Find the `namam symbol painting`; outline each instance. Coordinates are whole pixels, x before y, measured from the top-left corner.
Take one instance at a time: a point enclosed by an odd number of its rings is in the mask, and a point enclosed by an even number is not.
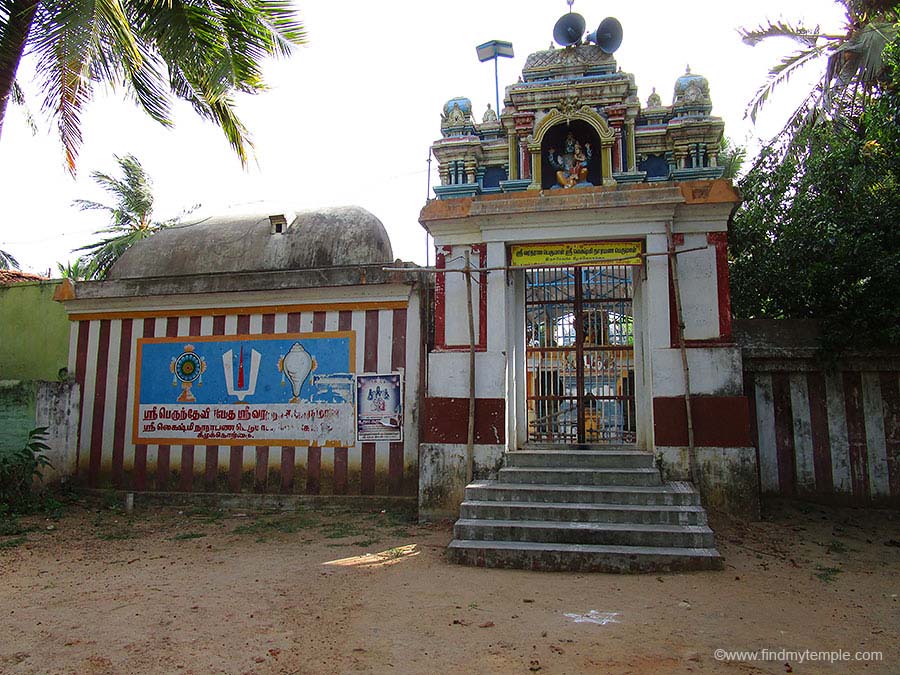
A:
[[[136,393],[133,437],[136,444],[309,445],[346,447],[354,444],[356,432],[355,382],[353,372],[354,332],[341,332],[255,336],[171,338],[148,338],[138,339]]]

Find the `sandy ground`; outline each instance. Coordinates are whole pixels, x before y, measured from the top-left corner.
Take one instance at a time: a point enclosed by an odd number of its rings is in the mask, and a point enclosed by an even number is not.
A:
[[[139,508],[128,518],[116,506],[71,504],[58,519],[34,516],[20,520],[29,532],[0,537],[0,671],[71,673],[530,673],[835,672],[900,673],[900,513],[774,504],[760,523],[713,522],[726,571],[656,576],[589,575],[490,570],[453,566],[443,560],[443,548],[452,536],[449,525],[418,526],[395,514],[328,509],[276,514],[235,514],[206,509]],[[761,650],[846,652],[832,665],[804,654],[764,654]],[[717,660],[716,649],[755,651],[753,655]],[[882,652],[881,659],[854,660],[858,651]]]

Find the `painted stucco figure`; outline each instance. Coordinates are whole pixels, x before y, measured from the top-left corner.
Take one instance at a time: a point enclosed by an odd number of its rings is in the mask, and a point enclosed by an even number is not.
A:
[[[279,360],[278,369],[283,374],[282,383],[284,383],[285,376],[290,383],[292,391],[292,397],[289,403],[296,403],[300,401],[299,397],[303,384],[309,375],[316,367],[316,360],[305,349],[300,343],[295,342],[287,353]]]
[[[192,403],[197,401],[191,391],[192,385],[196,382],[198,386],[202,386],[202,375],[206,369],[206,359],[195,354],[193,345],[187,344],[180,355],[171,359],[170,370],[173,374],[173,386],[178,386],[179,381],[182,389],[177,401],[183,403]]]
[[[581,144],[570,131],[565,140],[563,152],[558,152],[555,147],[549,148],[547,158],[552,168],[556,171],[557,183],[561,188],[571,188],[581,184],[587,184],[588,164],[592,156],[592,149],[589,143]]]

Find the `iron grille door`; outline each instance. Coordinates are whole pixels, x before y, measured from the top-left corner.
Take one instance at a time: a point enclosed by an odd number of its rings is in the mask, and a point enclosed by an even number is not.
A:
[[[633,343],[634,331],[632,303],[632,268],[627,266],[577,266],[526,269],[526,322],[527,402],[529,438],[533,442],[630,444],[636,441]]]

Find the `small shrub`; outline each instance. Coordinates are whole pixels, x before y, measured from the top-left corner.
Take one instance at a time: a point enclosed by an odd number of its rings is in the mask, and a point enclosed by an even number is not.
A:
[[[827,584],[832,582],[842,570],[840,568],[832,567],[827,567],[817,566],[815,576],[823,582]]]
[[[43,469],[52,465],[44,453],[50,447],[44,442],[47,435],[47,427],[38,427],[30,431],[24,447],[13,450],[0,447],[0,505],[5,505],[10,512],[15,513],[26,512],[35,506],[35,498],[32,490],[34,479],[41,479]]]
[[[27,538],[24,536],[17,537],[0,542],[0,549],[9,549],[14,548],[26,542]]]
[[[181,533],[170,538],[171,540],[178,541],[188,540],[202,538],[207,535],[203,533],[193,532],[184,532],[186,533]]]
[[[0,536],[11,536],[24,534],[32,530],[33,528],[25,526],[14,516],[0,514]]]

